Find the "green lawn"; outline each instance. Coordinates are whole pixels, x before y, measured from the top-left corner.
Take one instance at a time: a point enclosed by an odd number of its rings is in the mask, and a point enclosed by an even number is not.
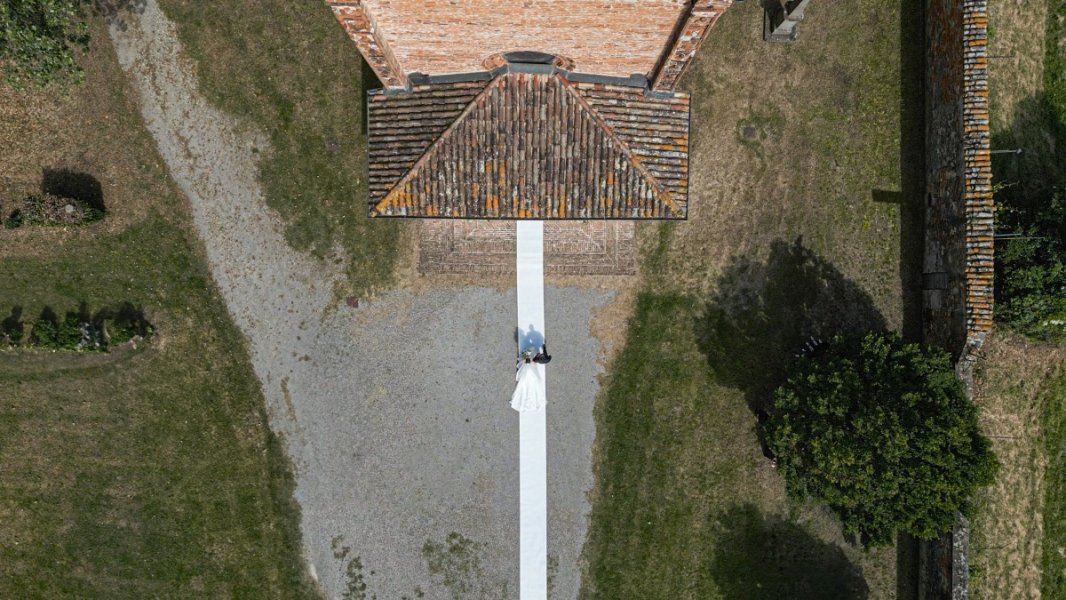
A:
[[[1043,526],[1044,533],[1041,588],[1043,598],[1066,598],[1066,370],[1048,383],[1044,398],[1046,405],[1043,416],[1044,448],[1048,461],[1045,478],[1046,486]]]
[[[0,354],[0,470],[5,474],[0,499],[2,526],[0,596],[14,598],[45,597],[313,597],[302,570],[298,521],[286,459],[268,427],[263,401],[239,334],[230,321],[202,262],[194,255],[184,233],[159,215],[121,233],[68,247],[63,254],[44,258],[10,258],[0,261],[0,307],[22,306],[27,315],[37,315],[45,305],[64,309],[86,300],[92,307],[119,299],[142,303],[159,330],[158,338],[140,349],[103,356],[17,351]]]
[[[596,407],[595,485],[582,598],[666,599],[895,598],[897,589],[895,548],[867,552],[845,540],[834,517],[816,503],[796,503],[785,498],[783,481],[761,453],[753,410],[764,405],[788,360],[808,335],[828,335],[843,328],[915,328],[912,262],[921,237],[913,219],[922,198],[915,177],[921,150],[921,102],[914,95],[921,49],[915,1],[892,5],[864,0],[857,5],[812,4],[796,46],[763,44],[759,3],[737,4],[716,26],[685,81],[693,96],[692,214],[689,221],[644,232],[643,282],[624,346],[611,365]],[[755,140],[744,140],[739,133],[746,124],[759,130]],[[876,23],[855,19],[854,14],[869,15]]]
[[[376,80],[364,63],[355,47],[322,0],[227,0],[221,3],[196,0],[161,0],[160,5],[177,26],[180,39],[198,66],[202,91],[212,102],[247,124],[260,128],[270,137],[272,148],[261,161],[260,177],[268,205],[278,211],[286,225],[286,238],[293,247],[327,260],[343,261],[348,275],[348,288],[335,291],[363,296],[390,281],[401,226],[393,220],[369,221],[367,205],[365,135],[365,88],[376,87]]]
[[[972,597],[977,598],[1031,597],[1066,598],[1066,400],[1066,376],[1061,366],[1050,368],[1046,365],[1063,351],[1029,340],[1014,339],[1012,345],[1025,348],[1005,355],[999,338],[986,351],[988,365],[983,367],[987,398],[979,398],[983,412],[1006,416],[989,424],[1005,466],[996,485],[981,496],[972,526]],[[1022,155],[999,154],[993,160],[997,204],[1027,207],[1048,202],[1052,186],[1066,184],[1066,77],[1066,0],[1050,0],[1022,4],[1000,0],[990,1],[990,54],[1001,58],[990,60],[990,99],[994,150],[1022,149]],[[1006,331],[996,335],[1007,339]]]
[[[52,353],[18,349],[0,352],[0,598],[317,598],[300,552],[299,513],[289,463],[267,423],[264,402],[241,336],[230,319],[210,277],[185,201],[170,180],[138,115],[134,98],[111,50],[101,20],[93,20],[94,49],[85,59],[87,83],[66,95],[0,90],[0,141],[16,151],[0,153],[0,198],[16,198],[37,186],[43,169],[70,168],[100,180],[108,213],[103,221],[80,229],[30,228],[0,231],[0,313],[5,317],[17,306],[30,321],[48,305],[61,314],[83,302],[94,308],[127,300],[143,307],[158,334],[148,344],[104,354]]]

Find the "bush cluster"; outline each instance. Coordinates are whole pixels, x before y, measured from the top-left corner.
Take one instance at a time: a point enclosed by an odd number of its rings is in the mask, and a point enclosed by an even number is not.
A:
[[[1050,200],[1025,207],[1005,204],[1000,213],[1001,229],[1014,233],[1016,237],[999,240],[996,252],[996,317],[998,321],[1030,337],[1052,342],[1066,340],[1066,188],[1051,196]]]
[[[49,226],[76,226],[88,224],[102,219],[104,215],[103,211],[82,200],[60,196],[48,193],[30,195],[23,199],[17,208],[11,211],[4,219],[4,226],[10,229],[16,228],[26,225]]]
[[[836,336],[799,359],[790,367],[788,381],[775,392],[773,411],[765,427],[766,440],[784,477],[789,495],[802,501],[810,496],[826,503],[841,519],[845,532],[856,534],[867,547],[890,545],[900,530],[925,540],[952,529],[957,513],[970,514],[975,490],[992,483],[999,466],[988,441],[980,431],[977,408],[967,397],[948,354],[941,349],[906,343],[895,333],[872,333],[863,335]]]
[[[144,316],[143,310],[130,303],[122,303],[112,307],[105,307],[92,314],[84,303],[76,310],[67,312],[62,318],[50,307],[45,307],[37,318],[31,323],[23,323],[21,307],[15,307],[9,316],[0,322],[0,342],[10,347],[25,346],[44,349],[85,352],[103,352],[137,338],[146,339],[153,335],[154,329]]]

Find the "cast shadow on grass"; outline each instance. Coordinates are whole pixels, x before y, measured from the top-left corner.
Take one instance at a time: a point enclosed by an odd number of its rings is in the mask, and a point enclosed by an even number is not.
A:
[[[995,192],[997,204],[1027,212],[1046,205],[1057,186],[1066,184],[1066,123],[1060,123],[1049,98],[1044,92],[1025,99],[1018,103],[1009,126],[994,132],[991,141],[991,148],[999,153],[992,155],[993,182],[1003,187]],[[1009,150],[1021,150],[1022,154],[1015,154]]]
[[[902,296],[902,337],[909,342],[921,341],[923,334],[923,302],[922,279],[925,244],[925,209],[927,182],[925,151],[926,135],[925,109],[926,39],[926,20],[923,0],[902,0],[900,14],[899,62],[900,94],[900,192],[899,196],[900,234],[900,248],[899,271]],[[896,556],[896,597],[900,600],[916,598],[918,576],[917,545],[910,536],[901,535],[897,537]],[[875,191],[874,200],[879,200]]]
[[[102,187],[99,181],[91,175],[66,169],[51,169],[45,168],[42,173],[41,188],[42,193],[75,200],[102,213],[106,212]]]
[[[0,322],[0,342],[4,342],[10,345],[16,345],[21,343],[24,333],[23,310],[22,306],[16,305],[12,309],[10,314]]]
[[[709,301],[696,326],[701,351],[705,354],[719,381],[744,391],[750,409],[756,413],[766,411],[771,404],[773,391],[785,380],[787,365],[811,338],[826,339],[841,332],[881,330],[886,327],[885,321],[869,295],[859,286],[846,278],[832,265],[803,245],[802,238],[790,244],[779,240],[772,243],[767,260],[761,261],[744,256],[734,257],[718,279],[717,292]]]
[[[852,563],[838,546],[818,539],[798,525],[774,515],[764,515],[752,504],[733,506],[720,517],[715,545],[716,551],[710,565],[711,575],[724,597],[730,600],[777,600],[786,598],[796,600],[865,600],[869,594],[869,588],[860,570]]]

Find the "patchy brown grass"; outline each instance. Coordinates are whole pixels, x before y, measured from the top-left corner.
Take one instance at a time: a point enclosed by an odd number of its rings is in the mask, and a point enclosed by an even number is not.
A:
[[[901,61],[901,22],[900,8],[878,4],[867,9],[835,4],[812,6],[796,45],[765,44],[760,37],[762,13],[757,2],[734,6],[713,32],[683,83],[693,94],[692,212],[689,222],[676,228],[670,247],[670,278],[679,290],[704,296],[716,288],[716,279],[732,256],[764,256],[773,241],[803,239],[804,245],[833,262],[841,272],[867,289],[891,324],[898,327],[902,319],[900,258],[902,221],[900,193],[908,203],[915,200],[903,159],[920,151],[920,137],[904,138],[904,110],[921,106],[905,106],[901,96],[918,82]],[[742,140],[740,127],[753,125],[761,137],[755,141]]]
[[[991,0],[989,4],[990,36],[988,51],[990,56],[989,73],[993,83],[990,87],[990,108],[993,130],[1009,127],[1019,116],[1033,110],[1026,102],[1043,89],[1045,54],[1044,33],[1047,29],[1048,5],[1047,1],[1015,0]]]
[[[770,360],[766,349],[805,299],[836,300],[844,315],[822,315],[822,325],[845,320],[856,326],[913,327],[912,270],[921,236],[912,217],[922,201],[914,169],[920,168],[922,104],[914,92],[919,77],[915,3],[860,2],[813,4],[795,46],[772,45],[761,42],[762,12],[756,1],[735,5],[718,23],[683,83],[693,94],[690,220],[683,223],[641,227],[643,285],[633,301],[634,311],[597,403],[596,476],[583,598],[893,598],[897,591],[895,549],[866,552],[845,540],[834,517],[818,504],[787,500],[781,478],[762,455],[750,406],[781,365]],[[715,336],[707,328],[709,310],[733,311],[736,336]],[[749,125],[757,130],[756,140],[742,140],[740,128]],[[809,313],[826,313],[828,304],[813,303]]]
[[[106,30],[96,26],[93,31],[94,50],[83,62],[86,73],[86,84],[65,93],[31,88],[18,92],[0,85],[0,159],[0,212],[6,215],[18,201],[27,195],[40,192],[44,169],[67,169],[96,177],[102,187],[107,216],[104,220],[88,227],[65,230],[61,228],[28,228],[1,231],[0,257],[59,253],[68,244],[118,232],[146,218],[152,210],[160,211],[171,217],[182,214],[183,206],[163,199],[172,196],[166,171],[149,137],[124,134],[141,129],[139,114],[124,83],[117,62],[106,58],[110,49]]]
[[[997,185],[1019,186],[1004,193],[1040,196],[1053,184],[1060,182],[1066,174],[1066,167],[1062,163],[1062,148],[1057,146],[1056,133],[1061,127],[1047,86],[1049,79],[1048,67],[1059,68],[1060,58],[1049,63],[1050,41],[1063,29],[1050,27],[1053,12],[1062,12],[1063,0],[990,0],[989,5],[990,20],[989,69],[991,126],[994,149],[1004,150],[1021,148],[1023,155],[1000,155],[993,158]],[[1050,79],[1061,80],[1061,76],[1054,76]]]
[[[994,335],[986,342],[975,383],[975,400],[980,407],[982,425],[991,440],[1002,467],[995,484],[980,494],[972,526],[971,591],[974,598],[1036,599],[1041,597],[1042,561],[1044,537],[1045,473],[1048,463],[1043,441],[1044,433],[1042,425],[1046,399],[1044,395],[1049,379],[1066,365],[1066,350],[1034,345],[1019,337]]]
[[[93,21],[94,49],[84,60],[88,81],[64,97],[0,89],[0,194],[6,202],[38,189],[43,168],[67,168],[99,179],[108,213],[102,222],[76,229],[26,227],[0,231],[0,315],[20,305],[30,321],[47,305],[63,311],[85,301],[92,307],[126,300],[142,306],[159,333],[146,347],[103,355],[54,354],[24,350],[0,350],[0,565],[0,598],[190,598],[211,597],[302,598],[316,595],[304,572],[290,466],[267,424],[264,403],[239,332],[230,320],[208,272],[202,248],[193,234],[187,203],[170,180],[136,110],[134,98],[115,59],[102,23]]]

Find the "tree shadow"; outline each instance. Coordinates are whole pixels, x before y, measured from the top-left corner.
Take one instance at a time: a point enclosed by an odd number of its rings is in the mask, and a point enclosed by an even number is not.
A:
[[[865,600],[869,595],[869,588],[859,568],[850,561],[839,546],[820,540],[798,525],[775,515],[764,515],[752,504],[733,506],[721,516],[717,524],[716,550],[710,564],[711,575],[724,597],[730,600],[777,600],[782,599],[805,600]]]
[[[696,326],[700,349],[706,356],[719,381],[744,391],[750,409],[757,414],[769,408],[773,391],[784,381],[787,364],[813,339],[824,339],[846,331],[884,330],[886,324],[870,296],[859,286],[846,278],[832,265],[804,246],[801,238],[790,244],[780,240],[773,242],[765,263],[745,256],[734,257],[718,279],[718,291],[709,301]]]
[[[143,14],[147,4],[147,0],[92,0],[91,5],[94,13],[104,17],[109,25],[116,24],[121,31],[127,31],[128,27],[128,22],[125,18],[130,14],[134,14],[138,15]]]
[[[992,155],[993,181],[1001,187],[996,193],[996,203],[1025,213],[1031,213],[1046,205],[1057,186],[1066,184],[1066,123],[1060,123],[1046,94],[1042,92],[1024,99],[1017,105],[1009,127],[994,132],[991,141],[993,151],[1021,150],[1021,154],[1002,152]]]
[[[66,169],[51,169],[45,168],[42,173],[41,188],[42,193],[75,200],[102,213],[106,213],[102,187],[99,181],[91,175]]]
[[[22,306],[17,305],[12,307],[10,314],[0,322],[0,334],[7,345],[19,345],[23,339],[24,331],[24,323],[22,320],[23,310]]]

